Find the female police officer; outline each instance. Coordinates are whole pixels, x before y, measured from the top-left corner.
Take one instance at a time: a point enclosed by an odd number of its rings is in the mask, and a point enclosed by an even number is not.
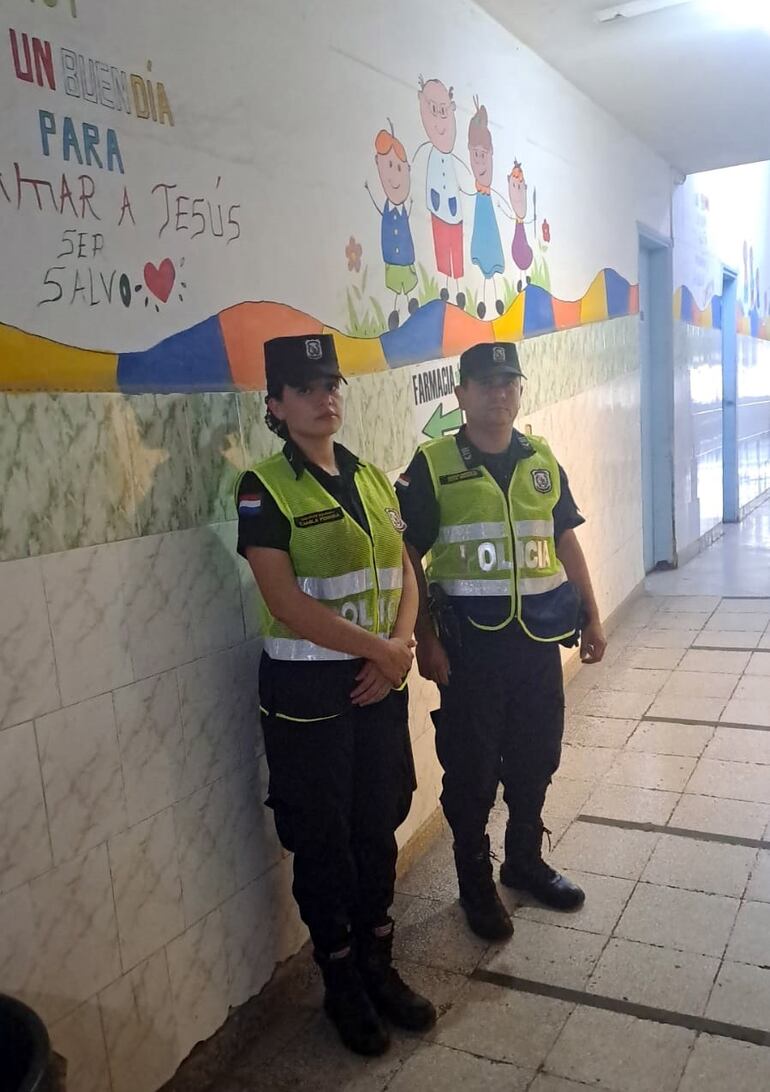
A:
[[[294,854],[294,895],[312,939],[325,984],[325,1007],[346,1046],[359,1053],[378,1054],[388,1047],[388,1034],[381,1017],[411,1029],[423,1029],[436,1021],[432,1004],[409,989],[391,965],[393,925],[388,913],[393,897],[397,851],[395,831],[407,816],[415,783],[408,724],[408,701],[404,680],[411,664],[417,601],[415,577],[402,542],[403,525],[394,491],[384,474],[332,441],[342,422],[341,376],[331,335],[279,337],[266,343],[267,425],[286,441],[283,451],[241,476],[237,488],[240,553],[248,559],[263,598],[265,647],[260,667],[260,699],[270,781],[269,798],[281,843]]]

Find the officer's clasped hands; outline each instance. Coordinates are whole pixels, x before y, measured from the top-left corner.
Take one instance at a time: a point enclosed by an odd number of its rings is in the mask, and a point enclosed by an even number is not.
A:
[[[393,687],[390,681],[373,661],[366,661],[363,667],[356,677],[357,685],[350,695],[352,704],[358,706],[371,705],[383,700],[391,691]]]
[[[415,640],[411,638],[407,641],[396,637],[392,637],[387,640],[382,639],[375,664],[390,683],[392,687],[399,687],[410,670],[414,657]]]

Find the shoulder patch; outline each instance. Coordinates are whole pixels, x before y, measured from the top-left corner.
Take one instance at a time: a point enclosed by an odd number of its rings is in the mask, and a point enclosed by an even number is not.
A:
[[[398,509],[390,507],[386,507],[385,511],[393,525],[394,529],[400,533],[405,531],[407,526]]]
[[[238,502],[238,514],[242,517],[250,517],[259,515],[262,509],[263,497],[262,493],[244,493],[240,495]]]
[[[544,494],[551,492],[553,488],[553,485],[550,470],[543,468],[531,470],[531,474],[534,487],[537,492]]]

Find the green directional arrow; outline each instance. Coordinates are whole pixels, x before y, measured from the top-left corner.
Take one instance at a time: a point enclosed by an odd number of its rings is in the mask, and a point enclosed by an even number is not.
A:
[[[442,402],[436,408],[423,429],[423,433],[431,439],[436,439],[449,432],[458,430],[463,423],[462,410],[458,407],[444,414]]]

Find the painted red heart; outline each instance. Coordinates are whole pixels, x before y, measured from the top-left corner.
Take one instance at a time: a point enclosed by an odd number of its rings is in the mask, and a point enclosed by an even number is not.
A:
[[[170,258],[165,258],[157,268],[151,261],[145,264],[144,271],[144,280],[150,292],[164,303],[168,300],[175,281],[176,274],[174,265]]]

